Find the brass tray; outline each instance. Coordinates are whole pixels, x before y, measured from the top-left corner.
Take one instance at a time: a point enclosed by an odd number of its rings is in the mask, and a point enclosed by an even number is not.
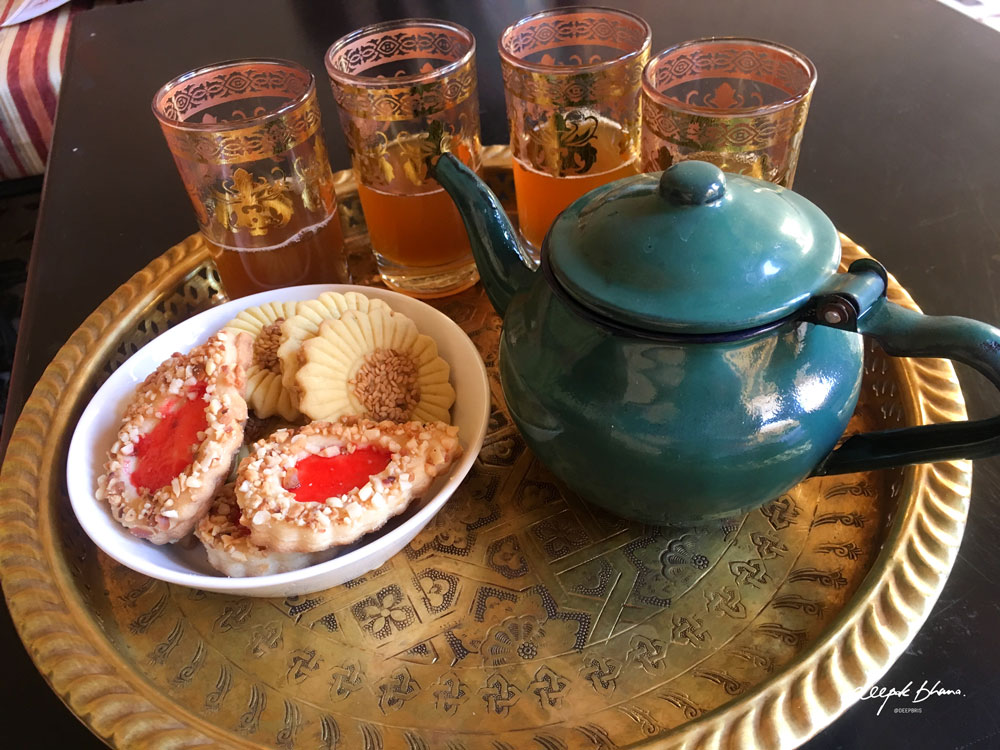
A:
[[[193,237],[167,251],[109,297],[73,335],[44,373],[16,425],[0,478],[0,571],[10,611],[31,656],[56,693],[99,736],[113,747],[162,750],[181,747],[454,750],[794,747],[827,725],[881,675],[906,646],[931,609],[951,567],[965,526],[972,464],[963,461],[812,480],[744,516],[702,525],[652,528],[605,516],[564,491],[527,450],[505,411],[495,371],[500,323],[479,286],[439,303],[475,340],[491,372],[494,405],[489,434],[472,474],[441,513],[407,548],[384,566],[346,585],[309,596],[261,601],[208,594],[147,579],[106,558],[86,539],[70,512],[63,476],[68,438],[87,399],[115,366],[167,326],[223,299],[201,239]],[[965,418],[964,403],[954,371],[947,361],[893,359],[868,351],[863,396],[850,429],[867,429]],[[342,215],[356,273],[369,275],[364,224],[349,173],[338,176]],[[501,196],[512,195],[508,150],[488,148],[486,175]],[[916,306],[893,280],[888,295],[901,305]],[[866,253],[844,237],[845,263]]]

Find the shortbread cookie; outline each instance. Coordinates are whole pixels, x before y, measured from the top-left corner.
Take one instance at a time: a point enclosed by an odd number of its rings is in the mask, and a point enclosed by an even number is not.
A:
[[[277,354],[282,337],[282,324],[295,315],[297,302],[267,303],[247,308],[225,326],[243,331],[253,336],[253,357],[247,372],[246,401],[257,417],[267,418],[277,414],[289,422],[298,419],[300,413],[294,404],[292,395],[282,384],[281,362]]]
[[[187,535],[206,511],[220,484],[229,472],[232,459],[242,442],[248,407],[244,399],[245,373],[251,357],[251,336],[225,329],[186,355],[174,354],[144,380],[128,405],[96,492],[97,499],[109,502],[113,516],[133,534],[157,544],[177,541]]]
[[[379,422],[349,418],[336,422],[315,422],[302,428],[280,430],[253,446],[250,456],[241,462],[236,479],[236,496],[242,511],[242,524],[251,528],[251,542],[277,552],[314,552],[349,543],[380,527],[428,490],[434,478],[447,472],[462,450],[457,437],[458,428],[440,423],[435,424]]]
[[[348,310],[355,310],[363,313],[378,309],[391,310],[385,302],[377,298],[371,298],[356,292],[348,292],[344,294],[336,292],[325,292],[316,299],[299,302],[294,316],[287,319],[282,326],[282,340],[278,350],[284,387],[291,392],[297,405],[297,394],[295,376],[300,364],[299,355],[303,341],[316,335],[323,321],[337,319]]]
[[[450,422],[449,410],[455,399],[455,392],[449,381],[450,367],[439,355],[433,338],[419,333],[414,322],[402,314],[381,310],[370,310],[367,314],[349,310],[336,320],[322,322],[318,335],[302,343],[301,366],[296,376],[300,411],[313,420],[335,420],[347,414],[377,420],[436,422]]]
[[[331,558],[330,552],[310,553],[277,553],[255,545],[250,539],[250,530],[240,523],[241,512],[235,498],[234,485],[228,484],[222,488],[212,503],[209,511],[195,527],[195,534],[204,545],[209,563],[217,570],[230,577],[246,577],[276,574],[296,570],[322,562]]]

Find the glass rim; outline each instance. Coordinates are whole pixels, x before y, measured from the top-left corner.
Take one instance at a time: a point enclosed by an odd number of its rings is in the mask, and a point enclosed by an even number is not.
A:
[[[422,17],[415,17],[375,23],[359,28],[337,39],[327,50],[324,56],[324,65],[331,82],[375,89],[394,88],[430,80],[448,75],[467,65],[476,55],[476,40],[471,31],[462,25],[451,21]],[[459,58],[431,71],[391,77],[375,77],[353,74],[335,68],[332,61],[347,45],[373,33],[409,27],[407,26],[429,26],[442,28],[456,32],[468,42],[469,49]]]
[[[656,104],[687,114],[709,117],[725,118],[734,116],[761,115],[789,108],[809,96],[815,88],[817,80],[817,71],[815,65],[806,55],[791,47],[778,42],[751,37],[733,36],[712,36],[686,41],[664,49],[649,60],[642,73],[642,86],[643,94]],[[806,84],[801,91],[780,102],[763,106],[740,107],[722,110],[709,107],[688,104],[664,94],[655,87],[652,80],[652,72],[663,59],[684,49],[696,46],[726,42],[731,43],[745,43],[745,46],[764,47],[779,51],[803,67],[808,75]]]
[[[305,104],[316,91],[316,79],[312,72],[302,64],[284,58],[254,57],[231,59],[213,63],[190,70],[173,78],[159,88],[154,95],[151,105],[152,111],[161,124],[177,130],[187,130],[199,132],[228,132],[256,126],[277,119]],[[267,66],[279,66],[291,68],[303,74],[308,83],[305,89],[301,94],[276,108],[263,114],[237,120],[223,120],[213,123],[198,123],[172,119],[165,116],[160,106],[170,93],[187,80],[213,71],[246,66],[256,64]]]
[[[498,49],[502,62],[516,68],[532,72],[550,74],[572,75],[596,72],[629,62],[651,48],[652,30],[648,23],[638,15],[626,10],[604,6],[581,6],[567,6],[547,9],[527,15],[504,29],[498,41]],[[569,66],[530,62],[518,57],[506,49],[505,42],[514,31],[523,24],[548,16],[581,14],[587,12],[595,12],[608,13],[624,17],[632,21],[642,30],[644,35],[642,44],[635,49],[625,53],[611,60],[576,66]]]

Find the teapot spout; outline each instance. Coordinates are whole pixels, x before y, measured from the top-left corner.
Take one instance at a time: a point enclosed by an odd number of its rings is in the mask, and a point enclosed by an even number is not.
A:
[[[522,260],[517,233],[496,196],[476,174],[451,153],[442,154],[432,166],[432,174],[454,201],[468,233],[473,254],[487,295],[499,315],[503,317],[510,300],[519,292],[527,288],[533,277],[533,273]]]

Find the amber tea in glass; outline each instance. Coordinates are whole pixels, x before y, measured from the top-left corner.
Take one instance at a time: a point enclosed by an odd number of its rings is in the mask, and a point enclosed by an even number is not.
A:
[[[474,170],[479,170],[481,149],[476,85],[475,42],[470,32],[459,25],[430,19],[405,19],[362,28],[336,41],[327,52],[326,65],[351,155],[361,203],[379,271],[386,286],[417,297],[435,297],[457,292],[477,282],[478,276],[466,230],[451,198],[428,173],[428,159],[449,150]]]
[[[331,170],[321,129],[313,75],[295,62],[272,59],[224,61],[183,74],[164,85],[154,96],[153,107],[209,245],[225,289],[231,298],[297,284],[347,282],[348,277]]]
[[[643,172],[663,171],[680,160],[695,159],[712,162],[725,171],[742,174],[792,188],[805,124],[817,74],[813,63],[802,54],[784,45],[755,39],[720,37],[688,41],[663,51],[647,64],[643,78],[643,117],[642,138]]]
[[[502,32],[499,45],[509,121],[519,227],[527,250],[537,261],[543,238],[557,215],[575,200],[596,187],[639,172],[640,94],[641,72],[649,56],[650,30],[646,22],[631,13],[605,8],[576,7],[543,11],[522,19]]]

